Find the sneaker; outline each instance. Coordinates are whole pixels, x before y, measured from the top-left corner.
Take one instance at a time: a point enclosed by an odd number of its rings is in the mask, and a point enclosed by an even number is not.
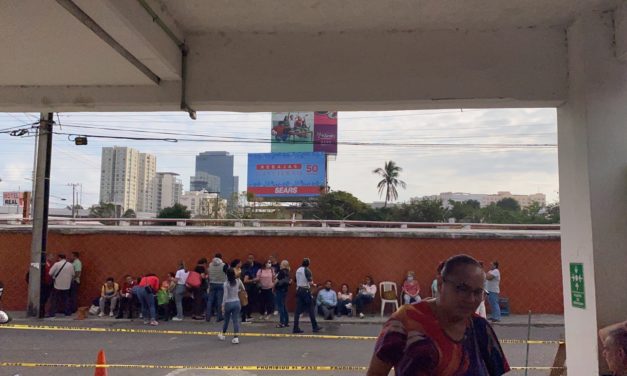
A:
[[[233,338],[231,342],[233,343],[231,344],[239,344],[239,340],[238,337],[234,337],[236,338]]]
[[[220,333],[219,335],[218,333],[218,338],[220,341],[224,341],[225,339],[225,338],[224,334]]]
[[[278,311],[275,310],[273,313],[274,316],[277,316],[278,315]]]
[[[157,321],[153,320],[151,322],[150,320],[150,325],[153,326],[158,326],[159,324]]]
[[[362,313],[360,313],[359,316],[360,319],[362,319],[366,316]]]
[[[345,306],[346,308],[350,310],[352,308],[352,304],[351,303],[347,303]]]
[[[143,314],[141,312],[139,315],[140,320],[141,319],[143,318]]]
[[[253,323],[250,321],[242,321],[241,324],[245,324],[248,325]]]
[[[104,315],[103,311],[102,313],[101,311],[98,315],[98,317],[103,317]]]
[[[112,317],[114,317],[114,313],[112,312],[110,312],[109,316]]]
[[[298,328],[294,328],[292,333],[295,334],[299,334],[304,333],[304,331]]]
[[[318,328],[314,328],[312,331],[313,333],[317,333],[322,331],[322,328],[320,327],[316,327]]]
[[[151,322],[148,320],[143,320],[143,324],[146,325],[147,325]]]
[[[173,316],[172,321],[183,321],[183,320],[182,318],[174,317]]]
[[[266,314],[265,320],[270,320],[271,319],[271,315],[269,313],[267,316]]]

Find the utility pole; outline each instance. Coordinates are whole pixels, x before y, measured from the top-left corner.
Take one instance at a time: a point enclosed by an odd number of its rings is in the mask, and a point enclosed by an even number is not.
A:
[[[77,186],[80,186],[82,192],[82,185],[79,183],[68,183],[67,186],[72,186],[73,193],[72,194],[72,218],[76,218],[77,214],[76,203],[77,205],[78,199],[76,189]]]
[[[31,251],[29,274],[28,302],[27,315],[31,317],[36,317],[43,318],[44,314],[44,305],[42,301],[41,288],[45,270],[49,203],[51,159],[53,122],[53,113],[41,113],[38,134],[37,157],[34,199]]]

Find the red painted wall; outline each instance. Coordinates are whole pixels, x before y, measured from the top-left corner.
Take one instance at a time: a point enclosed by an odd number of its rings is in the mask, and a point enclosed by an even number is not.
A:
[[[99,288],[106,277],[113,276],[120,282],[124,274],[136,275],[151,272],[163,277],[170,271],[174,271],[180,259],[193,266],[200,257],[212,257],[215,252],[221,252],[226,260],[236,258],[245,259],[248,252],[253,252],[260,260],[274,253],[281,259],[289,259],[293,272],[305,256],[311,258],[314,280],[320,283],[330,278],[336,287],[345,282],[354,289],[366,274],[371,274],[376,281],[391,280],[400,283],[408,270],[414,270],[421,287],[421,297],[430,296],[430,285],[439,262],[457,253],[467,253],[488,264],[492,260],[499,260],[502,275],[501,294],[510,298],[511,313],[525,313],[530,309],[535,313],[563,314],[560,243],[557,238],[547,240],[483,238],[479,239],[394,237],[280,236],[163,235],[111,233],[65,234],[52,230],[49,235],[49,252],[69,254],[73,250],[80,251],[84,269],[79,304],[84,305],[99,294]],[[6,285],[2,302],[5,310],[25,310],[28,289],[24,278],[29,265],[30,233],[2,231],[0,235],[0,280]]]

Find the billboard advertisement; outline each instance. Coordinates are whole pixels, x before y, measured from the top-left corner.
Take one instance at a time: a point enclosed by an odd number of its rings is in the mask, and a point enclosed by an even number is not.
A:
[[[294,153],[256,153],[248,154],[248,192],[254,193],[257,197],[274,198],[302,198],[319,196],[326,183],[325,154],[317,152],[304,153],[299,151]]]
[[[337,154],[337,112],[331,112],[321,111],[319,112],[290,112],[272,113],[271,142],[271,150],[274,153],[293,152],[323,152],[329,154]]]
[[[3,201],[2,201],[4,206],[17,206],[24,207],[23,193],[21,192],[3,192]]]

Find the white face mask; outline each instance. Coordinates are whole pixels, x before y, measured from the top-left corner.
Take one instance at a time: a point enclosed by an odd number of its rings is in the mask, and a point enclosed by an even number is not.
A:
[[[408,276],[407,278],[407,282],[408,281],[410,282],[414,280],[414,277],[412,276]]]
[[[269,262],[266,264],[268,268],[269,268],[273,265]]]

